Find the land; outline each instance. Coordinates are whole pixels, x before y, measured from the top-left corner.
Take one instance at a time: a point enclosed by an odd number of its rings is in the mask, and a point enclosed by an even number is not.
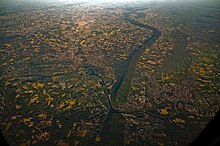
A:
[[[0,129],[7,141],[12,145],[55,145],[61,146],[75,145],[107,146],[128,145],[158,145],[163,146],[186,145],[193,141],[220,108],[220,64],[219,35],[220,9],[216,7],[200,5],[187,2],[134,1],[129,3],[87,2],[70,4],[41,6],[33,8],[13,9],[0,12]]]

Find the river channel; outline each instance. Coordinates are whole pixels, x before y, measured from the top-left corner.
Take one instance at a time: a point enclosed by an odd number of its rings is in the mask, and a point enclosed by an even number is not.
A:
[[[124,134],[123,136],[124,129],[125,119],[123,119],[122,114],[125,113],[129,113],[133,112],[133,110],[129,111],[125,111],[121,109],[118,108],[118,106],[126,103],[134,74],[136,66],[137,63],[141,55],[146,48],[151,46],[159,37],[161,33],[158,29],[154,27],[147,24],[144,24],[133,19],[132,19],[130,15],[137,12],[137,11],[144,10],[147,8],[144,8],[140,9],[131,9],[127,10],[124,14],[124,20],[134,25],[154,31],[153,32],[153,34],[140,45],[132,51],[131,55],[129,56],[127,61],[124,64],[123,68],[121,72],[117,77],[117,81],[113,86],[113,88],[110,95],[109,94],[106,87],[105,94],[108,100],[109,106],[109,112],[106,120],[103,127],[102,138],[102,145],[119,145],[123,144],[124,138]]]

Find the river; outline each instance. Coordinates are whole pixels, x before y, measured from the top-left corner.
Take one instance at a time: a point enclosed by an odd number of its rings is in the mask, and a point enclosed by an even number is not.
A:
[[[144,41],[142,45],[138,46],[131,54],[128,58],[127,62],[125,62],[126,67],[123,67],[124,70],[120,72],[122,72],[117,78],[117,82],[114,84],[113,89],[110,96],[107,91],[108,90],[105,90],[105,94],[108,100],[110,109],[106,120],[103,127],[103,131],[101,136],[102,138],[101,145],[119,145],[123,144],[124,140],[124,133],[123,135],[124,129],[125,120],[122,116],[123,113],[128,113],[133,112],[135,111],[131,109],[130,111],[123,111],[123,110],[117,108],[121,104],[125,104],[127,101],[128,96],[130,88],[134,74],[136,66],[137,63],[141,55],[146,48],[151,46],[159,37],[161,33],[158,29],[154,27],[147,24],[144,24],[135,20],[130,17],[131,14],[146,8],[139,9],[141,8],[138,9],[130,9],[124,13],[124,20],[134,25],[151,30],[153,31],[153,35]]]

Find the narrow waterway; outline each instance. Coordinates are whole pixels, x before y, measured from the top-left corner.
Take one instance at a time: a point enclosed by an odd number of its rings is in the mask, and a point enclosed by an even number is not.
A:
[[[120,73],[117,78],[117,82],[114,84],[113,89],[110,96],[107,91],[108,90],[105,90],[105,94],[108,99],[110,109],[106,120],[103,127],[104,127],[101,136],[102,137],[101,144],[104,145],[123,145],[124,139],[124,128],[125,120],[122,116],[122,113],[127,113],[132,112],[132,108],[131,111],[124,111],[117,108],[121,104],[125,104],[127,101],[128,96],[130,88],[134,74],[136,66],[137,63],[141,55],[146,48],[151,46],[159,37],[161,33],[158,29],[147,24],[144,24],[135,20],[130,17],[130,15],[139,11],[143,9],[129,9],[131,10],[125,12],[124,15],[124,20],[134,25],[151,30],[153,31],[153,32],[152,36],[147,39],[142,43],[144,44],[139,45],[138,48],[134,49],[130,56],[128,58],[127,62],[124,63],[125,67],[123,65],[123,69]],[[143,10],[145,9],[144,7]]]
[[[134,25],[151,30],[153,31],[153,32],[152,36],[148,38],[140,45],[134,50],[128,58],[129,58],[126,63],[125,62],[126,67],[123,67],[120,75],[118,75],[117,82],[114,86],[111,94],[112,96],[112,106],[113,104],[116,109],[119,104],[123,104],[127,102],[127,99],[130,88],[131,82],[134,75],[135,70],[137,62],[141,55],[144,50],[152,45],[159,37],[161,33],[159,30],[154,27],[147,24],[144,24],[135,20],[129,16],[137,11],[139,11],[142,9],[132,9],[124,14],[124,20],[125,20]]]

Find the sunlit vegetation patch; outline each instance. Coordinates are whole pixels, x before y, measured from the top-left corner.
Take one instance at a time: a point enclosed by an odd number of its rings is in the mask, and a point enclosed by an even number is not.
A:
[[[107,103],[101,103],[104,101],[104,87],[99,83],[101,82],[99,78],[95,76],[90,76],[82,66],[76,73],[71,75],[71,79],[67,76],[54,76],[42,78],[37,78],[29,77],[29,79],[21,78],[12,78],[4,82],[5,86],[3,91],[7,94],[6,99],[10,105],[10,110],[14,113],[9,115],[7,120],[1,123],[2,128],[4,129],[5,133],[18,128],[18,132],[6,135],[6,137],[10,136],[11,140],[19,136],[19,142],[16,143],[22,143],[22,145],[26,145],[47,142],[50,138],[52,139],[60,132],[68,138],[70,138],[66,142],[61,139],[53,142],[54,144],[58,143],[81,143],[81,140],[86,141],[86,137],[91,138],[91,135],[94,135],[94,141],[99,142],[100,140],[99,132],[100,128],[100,123],[105,116],[106,112]],[[77,141],[70,141],[70,139],[79,137]],[[96,115],[98,119],[91,119],[92,115]],[[32,137],[27,138],[27,134]],[[15,123],[18,127],[14,128]],[[68,119],[71,121],[66,121]],[[62,130],[64,128],[67,130]]]

